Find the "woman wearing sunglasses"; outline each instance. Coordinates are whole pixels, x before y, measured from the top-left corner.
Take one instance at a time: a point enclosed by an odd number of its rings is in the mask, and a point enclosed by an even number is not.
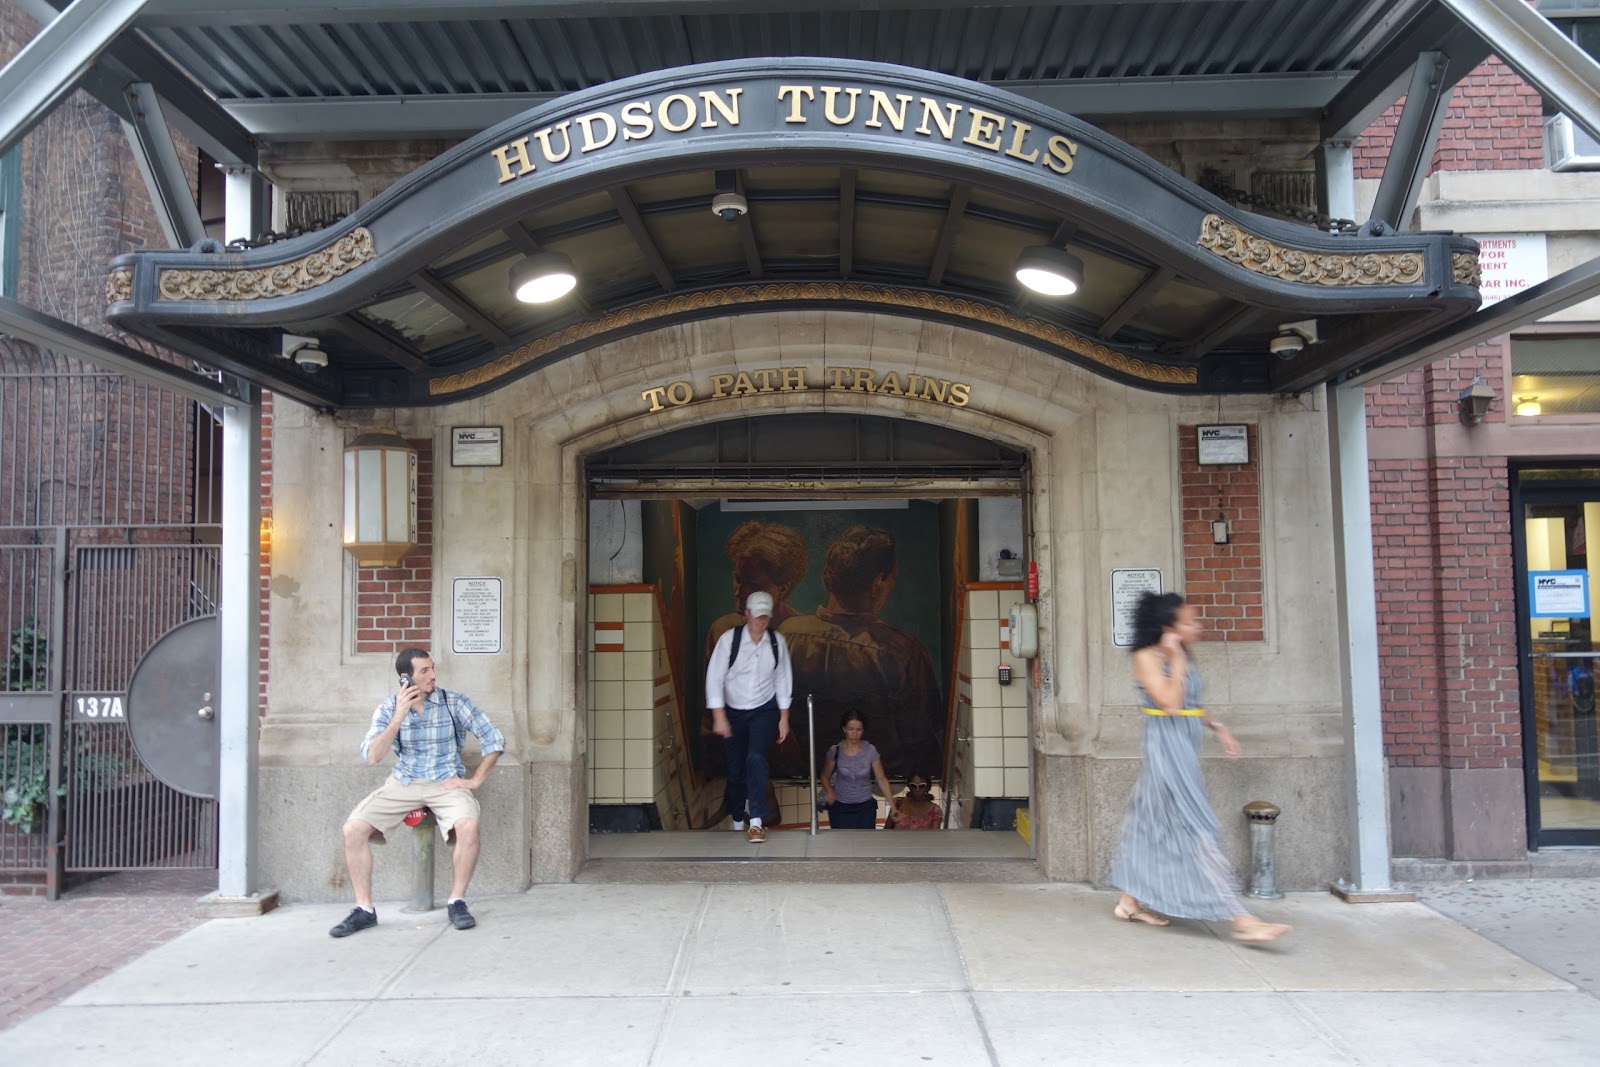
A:
[[[886,799],[893,796],[877,749],[864,739],[865,721],[860,712],[848,711],[841,719],[842,739],[828,750],[822,771],[821,780],[832,829],[876,829],[877,801],[872,792],[874,778]]]
[[[935,830],[941,828],[943,816],[940,807],[931,798],[931,778],[919,772],[909,775],[906,795],[894,800],[886,822],[886,829],[909,830]]]

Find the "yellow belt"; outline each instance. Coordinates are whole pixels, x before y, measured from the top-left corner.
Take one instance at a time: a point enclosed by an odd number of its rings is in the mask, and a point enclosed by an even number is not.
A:
[[[1145,714],[1155,716],[1181,716],[1202,717],[1206,715],[1205,710],[1196,708],[1178,710],[1170,712],[1160,709],[1146,707],[1142,709]]]

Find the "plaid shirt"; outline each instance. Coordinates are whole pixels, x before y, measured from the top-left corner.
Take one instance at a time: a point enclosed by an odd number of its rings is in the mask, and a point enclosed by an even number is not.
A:
[[[459,755],[468,729],[478,738],[484,755],[503,752],[505,747],[503,735],[465,695],[437,688],[425,700],[422,712],[408,715],[393,743],[393,750],[398,758],[393,774],[402,784],[418,780],[442,781],[452,777],[466,777],[466,771]],[[359,748],[363,759],[368,758],[368,746],[389,724],[396,708],[397,695],[391,695],[376,708],[369,730]]]

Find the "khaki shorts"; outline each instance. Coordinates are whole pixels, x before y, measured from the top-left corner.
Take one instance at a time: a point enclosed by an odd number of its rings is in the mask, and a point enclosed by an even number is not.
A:
[[[401,826],[406,815],[416,808],[426,807],[433,811],[440,832],[447,840],[455,823],[464,819],[479,819],[480,807],[474,792],[468,789],[446,789],[439,782],[424,780],[402,783],[391,777],[356,806],[348,818],[362,820],[374,827],[381,837],[385,837]]]

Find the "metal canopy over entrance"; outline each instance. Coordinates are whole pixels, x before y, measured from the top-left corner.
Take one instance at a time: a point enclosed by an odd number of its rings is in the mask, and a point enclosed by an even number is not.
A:
[[[1307,371],[1323,379],[1383,358],[1386,352],[1477,308],[1477,259],[1472,241],[1435,234],[1331,235],[1232,208],[1136,150],[1076,119],[976,83],[880,64],[800,60],[685,67],[600,86],[537,108],[460,144],[328,230],[248,251],[146,252],[119,259],[108,280],[109,318],[119,326],[325,407],[399,405],[461,399],[603,342],[680,321],[794,307],[842,307],[952,322],[1012,338],[1146,388],[1214,393],[1276,391]],[[1024,248],[1064,248],[1081,261],[1081,286],[1070,300],[1020,299],[1015,271]],[[577,296],[528,307],[511,295],[519,265],[550,252],[568,257],[581,281]],[[309,377],[284,358],[298,338],[314,338],[328,367]],[[1281,351],[1271,344],[1289,321],[1309,322],[1305,344]],[[718,194],[740,197],[743,207],[709,211]]]

